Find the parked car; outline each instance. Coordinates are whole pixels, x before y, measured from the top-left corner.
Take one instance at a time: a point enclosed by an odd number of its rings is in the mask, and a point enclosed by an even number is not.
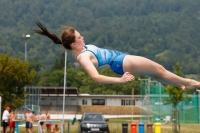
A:
[[[78,132],[81,133],[95,133],[93,132],[98,133],[110,133],[108,123],[106,122],[110,119],[104,119],[103,114],[101,113],[92,112],[90,113],[84,113],[81,118],[82,119],[78,119],[79,123]]]

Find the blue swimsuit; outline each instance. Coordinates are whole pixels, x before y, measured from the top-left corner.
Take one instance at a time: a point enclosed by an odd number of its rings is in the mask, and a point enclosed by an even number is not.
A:
[[[98,68],[104,65],[109,65],[112,71],[113,71],[118,74],[123,75],[124,73],[123,67],[123,63],[124,57],[128,54],[126,53],[113,50],[104,49],[97,47],[93,45],[85,45],[86,50],[79,53],[76,57],[80,54],[86,51],[88,51],[94,54],[96,58],[98,61],[98,65],[97,69]]]

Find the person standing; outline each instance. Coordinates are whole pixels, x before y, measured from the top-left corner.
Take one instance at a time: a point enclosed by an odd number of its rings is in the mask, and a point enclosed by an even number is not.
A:
[[[47,133],[51,133],[51,128],[52,124],[50,122],[46,122]],[[49,112],[47,110],[45,113],[46,116],[46,120],[50,120],[51,119],[50,116]]]
[[[8,106],[7,105],[3,113],[2,118],[2,119],[3,133],[7,133],[7,131],[9,120],[9,113],[10,107]]]
[[[33,128],[34,116],[30,109],[27,109],[27,112],[25,116],[26,123],[25,127],[26,129],[26,133],[29,133],[30,130],[30,133],[32,133]]]
[[[15,110],[12,110],[9,116],[10,121],[9,124],[10,129],[10,133],[14,133],[15,129],[15,121],[17,118],[17,114],[16,116]]]
[[[41,111],[38,116],[37,115],[36,119],[41,122],[39,123],[40,125],[40,133],[44,133],[45,132],[44,129],[43,124],[44,126],[44,121],[41,121],[46,119],[46,118],[44,114],[43,115]]]

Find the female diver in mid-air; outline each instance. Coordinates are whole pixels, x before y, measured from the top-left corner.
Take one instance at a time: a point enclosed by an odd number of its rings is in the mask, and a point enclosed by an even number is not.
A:
[[[44,25],[43,26],[38,20],[36,23],[40,28],[42,30],[32,30],[36,33],[49,37],[54,43],[63,45],[66,50],[71,50],[73,55],[76,59],[90,76],[95,82],[104,83],[123,83],[132,81],[136,78],[131,74],[140,74],[147,75],[158,81],[162,83],[179,87],[184,90],[191,89],[196,89],[200,88],[200,82],[192,79],[183,78],[176,75],[167,70],[161,65],[157,63],[146,58],[140,56],[130,55],[127,53],[106,49],[100,48],[94,45],[85,45],[84,38],[78,31],[71,27],[65,26],[63,29],[60,39],[54,34],[50,33]],[[96,68],[103,66],[104,65],[109,65],[111,69],[116,73],[123,76],[119,77],[112,77],[99,74]]]

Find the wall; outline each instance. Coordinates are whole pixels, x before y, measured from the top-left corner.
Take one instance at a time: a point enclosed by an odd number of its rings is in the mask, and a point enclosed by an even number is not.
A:
[[[98,105],[100,106],[79,106],[78,109],[78,114],[81,114],[85,112],[100,112],[104,114],[117,115],[141,115],[142,108],[137,106],[102,106]]]

